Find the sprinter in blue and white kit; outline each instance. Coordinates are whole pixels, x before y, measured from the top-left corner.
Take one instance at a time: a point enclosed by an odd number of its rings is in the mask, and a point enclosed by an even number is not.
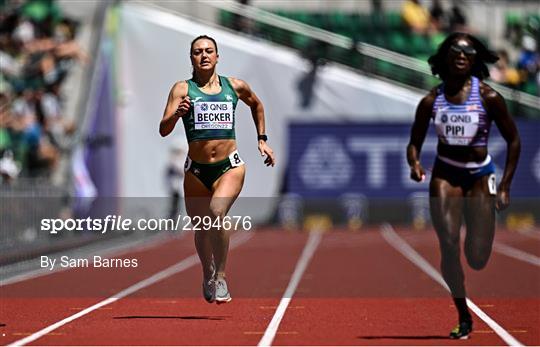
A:
[[[499,58],[471,34],[455,33],[448,36],[438,49],[437,53],[429,58],[433,74],[439,76],[443,82],[422,99],[418,106],[407,151],[407,158],[411,171],[411,178],[416,181],[423,181],[426,173],[419,160],[421,150],[429,125],[433,121],[438,136],[437,157],[434,164],[430,184],[430,209],[432,221],[438,237],[441,253],[441,272],[451,291],[459,317],[459,324],[450,334],[450,338],[467,339],[472,330],[472,318],[467,306],[463,271],[460,260],[460,230],[463,220],[466,226],[464,252],[468,263],[474,270],[481,270],[486,266],[491,253],[495,228],[495,210],[502,210],[508,206],[511,181],[517,166],[520,152],[520,141],[516,126],[508,112],[503,98],[481,80],[489,75],[486,63],[495,63]],[[487,149],[490,126],[493,121],[507,143],[507,154],[503,176],[497,188],[495,174],[495,168]]]

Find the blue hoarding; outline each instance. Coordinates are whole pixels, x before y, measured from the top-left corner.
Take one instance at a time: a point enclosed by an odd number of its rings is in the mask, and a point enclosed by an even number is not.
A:
[[[289,128],[289,156],[287,182],[287,190],[307,197],[337,197],[347,193],[359,193],[372,198],[400,198],[409,196],[416,192],[427,192],[431,169],[435,156],[437,139],[431,128],[422,149],[421,162],[428,172],[426,181],[422,183],[413,182],[409,177],[409,168],[406,160],[405,151],[409,140],[410,124],[372,124],[348,123],[344,124],[312,123],[292,123]],[[513,181],[511,193],[513,197],[540,197],[540,122],[528,121],[521,121],[517,123],[522,142],[521,158]],[[498,180],[502,176],[506,155],[506,144],[495,126],[492,127],[489,143],[489,152],[496,163]]]

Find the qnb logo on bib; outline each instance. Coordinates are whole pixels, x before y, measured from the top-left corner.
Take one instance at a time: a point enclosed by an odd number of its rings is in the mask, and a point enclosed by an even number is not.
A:
[[[194,120],[195,130],[220,129],[233,129],[233,109],[232,102],[198,102],[194,104]]]
[[[442,111],[436,113],[435,122],[437,133],[442,142],[451,145],[469,145],[478,132],[479,124],[479,113],[465,112],[461,113],[455,112],[446,112]]]

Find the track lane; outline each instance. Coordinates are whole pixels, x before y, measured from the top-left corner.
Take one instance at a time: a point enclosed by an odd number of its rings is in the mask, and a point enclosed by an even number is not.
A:
[[[154,256],[154,247],[131,253],[124,253],[120,258],[138,258],[139,267],[135,268],[125,268],[121,270],[108,268],[75,268],[3,286],[0,286],[0,295],[2,299],[1,314],[4,326],[0,335],[0,344],[6,344],[11,343],[77,312],[94,304],[152,273],[172,264],[177,261],[178,257],[188,256],[192,249],[190,237],[172,238],[170,242],[156,245],[160,250],[161,256],[157,260]]]
[[[540,273],[537,266],[493,252],[487,267],[480,271],[473,270],[467,265],[466,260],[462,257],[468,293],[469,297],[484,311],[521,342],[527,345],[540,345]],[[396,228],[397,233],[402,237],[434,267],[439,268],[440,255],[437,247],[430,246],[434,241],[437,245],[437,240],[433,232],[427,232],[419,235],[411,232],[405,228]],[[523,237],[518,234],[503,231],[496,234],[495,243],[502,239],[505,243],[518,244],[523,242]],[[482,334],[487,335],[493,333],[476,328]],[[477,317],[474,322],[479,322]],[[477,334],[473,333],[475,339]]]
[[[317,252],[299,286],[291,305],[300,309],[288,311],[283,320],[274,343],[276,345],[457,345],[495,345],[505,343],[494,334],[484,334],[471,341],[455,341],[447,338],[448,333],[455,323],[457,318],[446,291],[386,243],[376,228],[355,233],[338,232],[325,234]],[[488,331],[487,325],[480,321],[477,325],[478,329]]]
[[[484,323],[476,318],[473,338],[467,341],[446,340],[446,336],[457,316],[446,292],[386,244],[376,230],[364,230],[359,233],[336,232],[324,235],[322,242],[309,265],[287,310],[273,344],[286,345],[499,345],[504,343]],[[153,285],[64,326],[34,342],[39,345],[141,345],[256,345],[271,320],[307,238],[307,234],[276,232],[262,232],[238,249],[231,251],[228,268],[228,279],[234,301],[229,305],[207,305],[200,295],[200,270],[197,266]],[[466,270],[469,291],[478,305],[525,344],[540,344],[538,334],[539,300],[529,296],[538,288],[531,284],[539,275],[536,269],[523,270],[521,262],[494,254],[486,271],[477,272]],[[0,326],[0,333],[10,330],[19,322],[17,334],[0,341],[4,344],[19,338],[40,328],[54,317],[63,317],[96,302],[92,297],[73,298],[56,296],[47,291],[48,286],[59,289],[58,293],[74,295],[68,288],[62,288],[53,282],[46,281],[39,285],[47,296],[35,299],[16,297],[15,292],[24,293],[28,286],[10,286],[6,315],[2,306],[2,317],[10,317],[5,327]],[[434,266],[438,269],[438,251],[433,233],[418,234],[405,230],[397,231]],[[156,269],[161,261],[177,262],[180,254],[193,252],[192,238],[188,237],[188,241],[151,251],[149,272]],[[488,293],[484,293],[485,283],[492,283],[494,277],[502,282],[508,281],[523,289],[519,298],[504,297],[513,291],[512,286],[496,286]],[[69,270],[63,273],[69,277],[56,279],[65,284],[72,279],[88,284],[95,274]],[[105,278],[114,279],[113,286],[123,281],[121,273],[109,272]],[[493,267],[499,271],[486,272]],[[80,286],[81,293],[88,293]]]
[[[59,335],[48,335],[34,342],[39,345],[197,345],[256,345],[265,327],[271,319],[281,294],[286,286],[298,256],[305,244],[307,235],[299,233],[271,232],[257,232],[250,241],[230,252],[228,268],[228,281],[233,299],[231,303],[223,305],[207,304],[203,299],[201,293],[201,273],[198,265],[141,290],[126,298],[108,305],[109,310],[98,310],[60,328],[55,332]]]
[[[540,258],[540,231],[535,232],[539,236],[536,237],[518,232],[512,232],[501,228],[496,231],[496,242],[516,248],[522,251],[533,255]]]

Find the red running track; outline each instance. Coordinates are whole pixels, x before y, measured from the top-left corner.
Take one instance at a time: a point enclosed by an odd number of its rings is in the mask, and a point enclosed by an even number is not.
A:
[[[273,345],[504,345],[504,341],[479,318],[475,316],[475,331],[469,341],[451,341],[445,337],[456,322],[456,315],[446,290],[397,251],[381,236],[380,227],[354,233],[339,231],[324,234],[296,289],[273,339]],[[67,323],[32,341],[30,345],[258,345],[274,315],[308,239],[308,234],[276,231],[251,233],[251,238],[229,252],[228,279],[233,301],[225,305],[207,304],[201,297],[201,275],[198,263],[155,283]],[[137,269],[111,269],[77,268],[0,287],[0,343],[4,345],[18,341],[103,300],[194,254],[192,237],[184,237],[121,256],[140,260]],[[516,339],[525,345],[540,345],[540,274],[538,266],[494,252],[487,268],[479,272],[466,269],[466,279],[470,298],[486,313]],[[432,232],[417,232],[396,228],[399,235],[433,266],[438,269],[439,256],[436,238]],[[536,256],[540,255],[540,240],[514,233],[498,232],[496,241]]]

